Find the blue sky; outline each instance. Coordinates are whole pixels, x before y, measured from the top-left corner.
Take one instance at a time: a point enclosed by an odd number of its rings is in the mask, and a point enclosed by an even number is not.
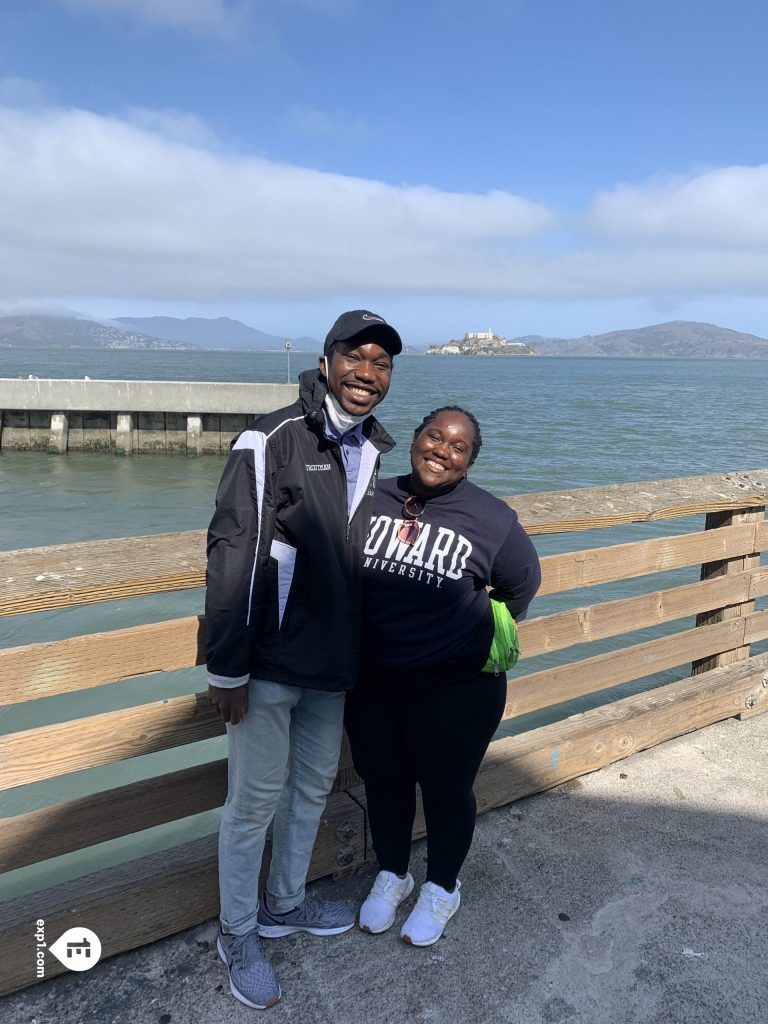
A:
[[[346,0],[6,0],[0,15],[0,198],[0,304],[5,309],[70,307],[100,316],[168,314],[237,317],[269,333],[320,336],[343,308],[363,306],[380,312],[416,345],[491,327],[511,337],[531,333],[571,336],[674,319],[699,319],[768,336],[768,167],[764,54],[768,12],[757,0],[644,0],[494,0],[417,2]]]

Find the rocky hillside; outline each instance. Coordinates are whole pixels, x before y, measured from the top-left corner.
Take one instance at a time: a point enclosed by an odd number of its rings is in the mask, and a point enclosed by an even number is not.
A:
[[[155,337],[133,330],[125,330],[119,327],[73,316],[36,315],[0,316],[0,349],[61,349],[78,348],[101,349],[188,349],[196,347],[187,343]]]
[[[711,324],[686,321],[674,321],[641,328],[615,331],[593,336],[589,335],[573,339],[556,339],[530,336],[514,339],[534,346],[540,356],[553,356],[663,358],[768,358],[768,340]]]

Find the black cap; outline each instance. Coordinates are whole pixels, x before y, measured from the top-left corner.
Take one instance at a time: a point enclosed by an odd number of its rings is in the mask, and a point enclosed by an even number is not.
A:
[[[375,340],[379,344],[392,356],[400,354],[402,350],[402,342],[398,333],[382,317],[367,310],[355,310],[342,313],[337,319],[326,337],[324,347],[324,354],[329,355],[334,344],[338,342],[347,342],[362,332],[371,333],[371,340]]]

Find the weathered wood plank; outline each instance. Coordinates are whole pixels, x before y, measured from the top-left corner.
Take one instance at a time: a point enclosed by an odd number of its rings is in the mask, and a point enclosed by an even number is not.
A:
[[[218,714],[208,703],[204,693],[154,702],[136,707],[92,716],[71,722],[41,727],[0,737],[0,790],[5,789],[221,735],[226,730]],[[699,655],[742,645],[746,618],[703,627],[603,655],[514,679],[509,685],[505,717],[511,717],[679,665]]]
[[[741,602],[748,598],[755,582],[755,573],[745,572],[734,576],[717,578],[629,598],[581,607],[547,616],[525,620],[519,624],[521,659],[531,657],[679,619],[708,609]],[[764,583],[768,589],[768,572]]]
[[[66,640],[28,645],[0,650],[0,704],[10,704],[90,688],[138,676],[193,667],[205,662],[205,622],[203,616],[194,616],[129,628],[75,637]]]
[[[746,709],[734,717],[740,721],[746,721],[754,717],[764,714],[768,711],[768,707],[762,705],[755,707]]]
[[[224,725],[202,693],[97,715],[67,723],[41,727],[0,737],[0,789],[5,789],[224,734]],[[765,612],[700,628],[514,679],[509,685],[509,696],[504,717],[512,717],[685,663],[705,651],[711,653],[743,645],[747,625],[754,640],[761,638],[765,627]]]
[[[768,610],[763,611],[755,612],[745,617],[745,627],[744,642],[746,646],[768,638]]]
[[[215,737],[225,732],[225,727],[217,711],[208,702],[205,694],[197,694],[158,701],[132,708],[95,715],[75,721],[30,729],[0,737],[0,790],[6,789],[69,773]]]
[[[758,567],[761,562],[757,538],[753,552],[740,557],[716,560],[702,565],[701,574],[702,580],[733,575]],[[765,518],[765,508],[734,510],[708,513],[705,526],[707,530],[718,530],[745,523],[754,523],[757,527]],[[748,597],[740,603],[728,605],[700,613],[697,617],[697,626],[705,626],[728,619],[743,617],[754,611],[754,600]],[[749,656],[749,644],[711,656],[696,658],[692,665],[692,674],[704,672],[716,667],[743,660]]]
[[[34,949],[31,945],[35,919],[44,919],[48,945],[67,929],[81,925],[94,930],[102,942],[103,958],[156,940],[218,915],[216,836],[211,836],[33,894],[0,904],[0,995],[26,987],[36,981]],[[330,797],[318,833],[308,878],[315,879],[363,862],[365,854],[365,826],[363,809],[344,793]],[[53,977],[66,969],[51,956],[46,956],[46,977]],[[264,881],[269,860],[266,855],[262,875]]]
[[[0,602],[0,616],[203,586],[205,567],[205,531],[190,532],[0,552],[0,580],[5,581]],[[745,508],[765,505],[768,492],[768,469],[748,472],[617,485],[608,487],[515,496],[506,500],[516,508],[530,534],[558,533],[606,527],[625,523],[657,520],[738,507]]]
[[[205,623],[202,615],[56,641],[0,650],[0,703],[7,704],[81,690],[136,676],[194,667],[204,663]],[[627,599],[588,606],[525,621],[519,625],[524,658],[530,657],[692,615],[705,610],[743,602],[768,593],[768,566],[752,571],[660,591]]]
[[[745,619],[724,621],[707,627],[696,628],[576,662],[514,678],[509,682],[504,717],[510,718],[640,678],[690,662],[693,658],[706,652],[711,654],[743,644]]]
[[[227,760],[218,760],[90,795],[0,820],[0,861],[5,872],[29,865],[221,806],[227,796]]]
[[[763,681],[768,669],[768,654],[760,656],[689,678],[591,710],[563,721],[492,743],[482,767],[476,788],[479,809],[484,810],[551,787],[597,769],[654,745],[736,715],[747,707],[768,707],[768,688]]]
[[[741,722],[768,712],[768,703],[761,699],[759,685],[748,697],[745,708],[736,716]],[[751,636],[752,640],[765,639],[768,634],[768,612],[758,613],[763,620],[758,631],[759,635]],[[768,690],[768,670],[762,675],[762,686],[764,690]],[[757,615],[752,617],[757,620]]]
[[[726,527],[719,529],[597,548],[545,557],[541,560],[542,582],[539,595],[551,594],[675,569],[718,559],[731,559],[759,550],[756,523]]]
[[[753,707],[768,703],[768,691],[762,680],[768,669],[768,654],[602,707],[561,722],[493,743],[482,765],[475,788],[480,813],[590,772],[664,741],[730,717],[751,702]],[[102,940],[104,957],[147,943],[213,917],[217,912],[215,837],[210,837],[0,905],[0,995],[34,984],[34,959],[28,954],[30,922],[41,916],[46,922],[47,940],[78,923],[95,930]],[[342,794],[329,800],[310,869],[310,879],[332,873],[341,862],[358,863],[364,854],[360,839],[365,792],[361,788],[351,791],[354,800]],[[47,963],[48,978],[64,970],[57,963]],[[418,822],[415,835],[424,830]]]
[[[502,499],[516,509],[525,528],[532,535],[589,530],[636,522],[650,522],[736,508],[764,506],[768,503],[768,469],[651,481],[514,496]]]
[[[203,586],[205,581],[205,531],[188,532],[36,548],[0,553],[0,580],[4,581],[0,600],[0,615],[11,615]]]
[[[768,565],[762,565],[752,571],[752,582],[750,586],[749,599],[753,599],[764,596],[768,596]]]
[[[0,820],[0,865],[6,871],[36,863],[99,843],[222,806],[227,794],[227,760],[222,759],[20,814]],[[339,768],[332,792],[336,793],[360,784],[360,779],[354,771],[348,742],[345,734],[340,757]]]

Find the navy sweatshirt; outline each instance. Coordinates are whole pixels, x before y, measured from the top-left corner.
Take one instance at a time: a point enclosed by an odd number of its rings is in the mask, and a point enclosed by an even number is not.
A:
[[[373,515],[363,559],[364,614],[361,684],[378,688],[430,688],[462,679],[481,671],[487,659],[493,635],[493,619],[489,597],[504,601],[515,619],[522,619],[541,582],[537,552],[513,510],[496,497],[464,478],[450,492],[427,499],[419,539],[411,546],[398,541],[397,532],[403,521],[403,503],[410,493],[407,476],[377,482]]]

